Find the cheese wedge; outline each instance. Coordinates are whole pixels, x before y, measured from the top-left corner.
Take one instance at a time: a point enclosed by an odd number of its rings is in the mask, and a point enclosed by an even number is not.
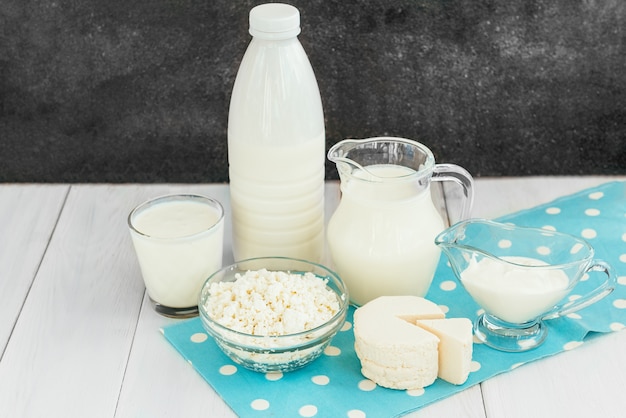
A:
[[[381,386],[397,389],[413,389],[422,388],[433,383],[437,377],[438,367],[438,355],[439,337],[415,325],[419,320],[444,319],[444,314],[436,304],[423,298],[412,296],[384,296],[375,299],[362,306],[355,311],[353,324],[355,340],[355,351],[361,362],[361,371],[363,375]]]
[[[469,376],[473,351],[473,345],[472,322],[467,318],[450,318],[446,319],[424,320],[418,320],[416,324],[439,338],[438,377],[450,383],[458,385],[463,384]]]

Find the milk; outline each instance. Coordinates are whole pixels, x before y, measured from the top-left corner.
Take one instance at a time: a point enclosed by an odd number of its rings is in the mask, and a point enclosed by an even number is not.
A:
[[[250,11],[250,32],[253,36],[241,63],[234,85],[229,111],[228,132],[228,149],[230,192],[233,228],[232,251],[236,260],[265,256],[288,256],[322,263],[324,254],[324,210],[325,136],[324,119],[320,94],[313,70],[304,50],[297,37],[300,32],[300,17],[297,8],[285,4],[271,3],[257,6]]]
[[[434,243],[434,237],[444,229],[444,224],[432,201],[429,186],[419,191],[414,177],[412,181],[393,181],[373,182],[350,179],[341,183],[342,198],[328,225],[327,233],[328,244],[335,270],[347,284],[351,301],[361,305],[381,295],[405,295],[424,296],[430,286],[440,255],[440,250]],[[383,164],[366,167],[375,177],[390,178],[414,175],[415,171],[407,167]],[[353,177],[367,179],[368,173],[356,172]]]
[[[193,235],[211,228],[220,219],[220,213],[209,206],[199,202],[183,200],[184,201],[171,201],[158,204],[137,214],[133,221],[134,228],[146,235],[155,238],[167,239],[168,238],[178,238]]]
[[[557,269],[529,268],[524,266],[543,266],[548,265],[540,260],[526,257],[501,257],[514,265],[489,258],[484,258],[479,261],[472,259],[466,269],[461,272],[460,277],[464,287],[480,306],[487,312],[505,321],[513,323],[523,323],[536,319],[549,310],[565,297],[568,293],[570,280],[563,270]]]
[[[161,305],[172,308],[185,308],[197,305],[200,289],[207,277],[222,266],[223,214],[221,207],[216,207],[200,199],[184,199],[167,197],[152,204],[144,205],[132,213],[130,219],[132,240],[136,251],[146,288],[151,299]]]
[[[324,162],[323,158],[324,146],[319,137],[312,140],[287,146],[266,146],[246,143],[242,141],[233,141],[229,142],[230,168],[230,191],[233,225],[233,253],[236,260],[262,256],[286,256],[319,262],[323,257],[324,234]]]

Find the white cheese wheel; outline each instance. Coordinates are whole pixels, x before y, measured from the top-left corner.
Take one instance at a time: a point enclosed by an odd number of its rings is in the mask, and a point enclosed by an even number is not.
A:
[[[421,319],[435,319],[444,318],[444,314],[436,304],[423,298],[414,296],[382,296],[371,301],[356,310],[354,316],[355,351],[361,362],[361,371],[363,375],[381,386],[397,389],[418,389],[432,384],[437,377],[438,367],[438,349],[439,337],[415,325]]]
[[[446,319],[426,320],[418,320],[416,324],[435,335],[439,338],[439,350],[438,377],[450,383],[458,385],[463,384],[469,376],[473,351],[473,345],[472,322],[467,318],[450,318]]]
[[[429,350],[429,357],[423,357],[423,364],[427,368],[413,367],[398,367],[400,368],[385,367],[365,359],[361,361],[361,373],[367,378],[371,380],[380,386],[395,389],[419,389],[430,385],[437,379],[437,370],[436,345],[433,349]],[[433,353],[436,355],[432,358]]]

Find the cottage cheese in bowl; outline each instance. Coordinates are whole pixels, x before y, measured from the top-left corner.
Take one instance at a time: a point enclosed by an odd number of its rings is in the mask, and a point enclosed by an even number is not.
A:
[[[293,370],[301,367],[318,357],[344,323],[348,305],[348,298],[345,286],[337,275],[323,266],[305,261],[287,258],[269,257],[242,261],[218,271],[207,280],[202,290],[199,305],[200,315],[205,328],[214,338],[219,347],[234,361],[250,369],[263,372]],[[272,268],[248,269],[264,264]]]

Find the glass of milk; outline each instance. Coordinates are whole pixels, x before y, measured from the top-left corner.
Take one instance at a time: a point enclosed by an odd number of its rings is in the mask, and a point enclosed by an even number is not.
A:
[[[548,329],[542,321],[563,316],[593,304],[613,291],[617,280],[609,264],[594,258],[594,249],[588,242],[575,236],[544,229],[521,227],[478,219],[471,219],[456,224],[442,232],[435,241],[447,255],[453,271],[467,292],[482,309],[474,325],[475,336],[487,345],[503,351],[514,352],[524,351],[537,347],[546,339]],[[568,298],[575,288],[577,297]],[[580,281],[587,276],[589,280]],[[591,272],[605,273],[599,275]]]
[[[179,194],[158,197],[141,204],[132,210],[128,218],[129,229],[147,291],[154,308],[159,313],[166,316],[181,318],[197,315],[198,311],[197,303],[202,285],[208,276],[222,267],[224,227],[224,213],[222,205],[216,200],[200,195]]]

